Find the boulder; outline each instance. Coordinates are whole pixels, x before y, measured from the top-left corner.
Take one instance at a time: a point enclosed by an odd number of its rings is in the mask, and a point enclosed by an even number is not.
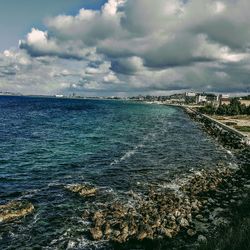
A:
[[[189,223],[187,219],[183,218],[182,218],[178,221],[180,226],[185,228],[189,226]]]
[[[201,244],[207,244],[207,238],[205,236],[201,235],[199,235],[197,241]]]
[[[192,237],[193,236],[196,234],[196,231],[192,229],[188,229],[187,232],[188,235]]]
[[[103,236],[103,235],[102,231],[100,227],[94,227],[96,228],[91,228],[90,231],[91,235],[94,240],[101,240]]]
[[[12,201],[4,205],[0,205],[0,222],[5,222],[20,218],[25,216],[33,212],[34,208],[33,204],[29,203],[31,202],[21,201]]]
[[[85,184],[70,184],[66,186],[66,189],[74,193],[80,194],[79,195],[84,197],[88,197],[96,195],[97,190],[98,189],[93,186]]]
[[[137,237],[138,240],[142,240],[146,238],[147,238],[147,232],[143,230],[141,231],[140,231]]]

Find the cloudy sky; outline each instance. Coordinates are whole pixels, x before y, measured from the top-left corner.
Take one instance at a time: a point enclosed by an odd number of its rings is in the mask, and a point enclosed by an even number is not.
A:
[[[128,96],[139,94],[167,94],[175,92],[194,91],[221,92],[234,94],[250,92],[250,0],[244,0],[102,0],[0,0],[0,91],[20,92],[24,94],[65,94],[76,93],[88,96],[105,96],[109,95]]]

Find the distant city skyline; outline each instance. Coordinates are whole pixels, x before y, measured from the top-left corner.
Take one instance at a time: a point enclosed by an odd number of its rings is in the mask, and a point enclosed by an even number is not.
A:
[[[140,94],[147,95],[166,95],[188,91],[223,93],[234,95],[248,94],[250,87],[250,32],[249,27],[250,19],[249,14],[250,2],[246,0],[210,0],[206,1],[194,0],[60,0],[53,1],[45,0],[9,0],[0,2],[0,91],[19,92],[23,94],[41,94],[48,95],[63,94],[68,95],[72,93],[88,96],[131,96]]]

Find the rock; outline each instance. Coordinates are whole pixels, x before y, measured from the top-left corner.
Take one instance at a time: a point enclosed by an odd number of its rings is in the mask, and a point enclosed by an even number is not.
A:
[[[181,214],[181,212],[177,210],[176,210],[174,214],[174,215],[176,218],[180,216]]]
[[[71,185],[67,185],[65,188],[70,191],[74,193],[76,193],[80,195],[80,196],[87,197],[94,196],[96,194],[97,190],[96,188],[90,185],[80,184],[69,184]]]
[[[164,229],[164,235],[169,238],[172,238],[173,236],[173,230],[169,229]]]
[[[94,213],[93,220],[97,220],[98,219],[103,218],[103,215],[101,211],[98,211]]]
[[[209,231],[208,232],[209,224],[207,223],[205,223],[197,221],[195,223],[195,227],[196,231],[203,234],[207,234]]]
[[[4,205],[0,205],[0,222],[5,222],[13,220],[19,218],[23,217],[33,212],[34,208],[33,204],[29,203],[31,202],[21,201],[12,201]]]
[[[170,213],[169,215],[168,213],[167,219],[173,221],[175,221],[175,216],[174,215]]]
[[[156,228],[160,226],[161,225],[161,221],[160,218],[157,218],[152,226],[152,228]]]
[[[197,240],[199,243],[205,245],[203,244],[207,244],[207,238],[205,236],[201,235],[199,235]]]
[[[187,232],[188,235],[192,237],[195,235],[196,235],[196,231],[192,229],[188,229]]]
[[[113,233],[114,238],[116,238],[122,233],[118,230],[114,230]]]
[[[198,214],[195,218],[198,220],[202,220],[203,218],[204,217],[200,214]]]
[[[97,241],[97,240],[101,240],[103,236],[103,235],[102,231],[100,227],[94,227],[96,228],[92,228],[90,231],[92,238]]]
[[[131,239],[143,240],[146,239],[173,238],[180,232],[186,231],[187,235],[191,237],[198,234],[205,235],[208,233],[208,228],[213,225],[212,222],[218,218],[221,208],[213,208],[228,200],[232,199],[232,193],[229,189],[224,193],[225,187],[218,188],[219,183],[225,183],[226,170],[220,169],[214,170],[202,170],[182,186],[180,187],[181,195],[168,188],[156,186],[151,186],[145,196],[137,195],[131,191],[129,194],[132,198],[133,202],[133,206],[124,203],[124,201],[108,202],[105,207],[97,206],[99,210],[91,211],[91,216],[85,215],[93,222],[92,238],[109,240],[121,243],[123,243]],[[84,196],[89,196],[96,192],[96,188],[78,184],[67,188],[70,190]],[[205,240],[200,237],[198,242],[205,242]],[[217,188],[216,192],[211,191]],[[211,222],[208,223],[208,217]]]
[[[246,184],[245,186],[244,184],[244,188],[249,190],[250,188],[250,184]]]
[[[127,225],[122,229],[121,234],[121,241],[124,242],[126,241],[128,236],[129,230],[128,226]]]
[[[219,226],[223,227],[229,225],[230,223],[226,218],[220,217],[218,218],[216,218],[212,223],[216,226],[218,227]]]
[[[104,234],[107,240],[108,239],[109,239],[112,232],[111,228],[109,223],[106,223],[105,227]]]
[[[209,198],[208,201],[210,204],[214,204],[216,202],[211,198]]]
[[[187,214],[187,218],[189,222],[192,222],[192,214],[190,213],[191,214]]]
[[[142,231],[138,234],[137,238],[138,240],[142,240],[146,238],[147,236],[147,232],[146,231]]]
[[[198,211],[199,211],[199,207],[198,207],[196,202],[192,202],[191,206],[193,210]]]
[[[84,219],[88,219],[90,216],[90,212],[88,210],[84,210],[84,212],[82,214],[82,218]]]
[[[183,218],[182,218],[178,221],[180,226],[185,228],[189,226],[189,223],[187,219]]]

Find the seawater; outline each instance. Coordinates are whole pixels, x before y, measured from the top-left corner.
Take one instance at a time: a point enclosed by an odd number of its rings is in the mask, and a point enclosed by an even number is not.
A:
[[[0,96],[0,205],[12,200],[27,200],[33,203],[36,209],[33,214],[15,222],[0,224],[0,249],[96,249],[109,246],[104,242],[96,244],[88,240],[85,236],[89,226],[88,222],[83,220],[81,216],[84,209],[99,203],[110,200],[127,199],[126,193],[131,190],[140,194],[150,185],[165,185],[177,178],[183,177],[191,171],[207,168],[212,168],[222,162],[230,164],[233,157],[211,139],[179,108],[160,105],[151,105],[124,101],[19,97],[8,97]],[[65,190],[65,185],[75,183],[90,183],[102,190],[102,195],[86,199],[73,195]]]

